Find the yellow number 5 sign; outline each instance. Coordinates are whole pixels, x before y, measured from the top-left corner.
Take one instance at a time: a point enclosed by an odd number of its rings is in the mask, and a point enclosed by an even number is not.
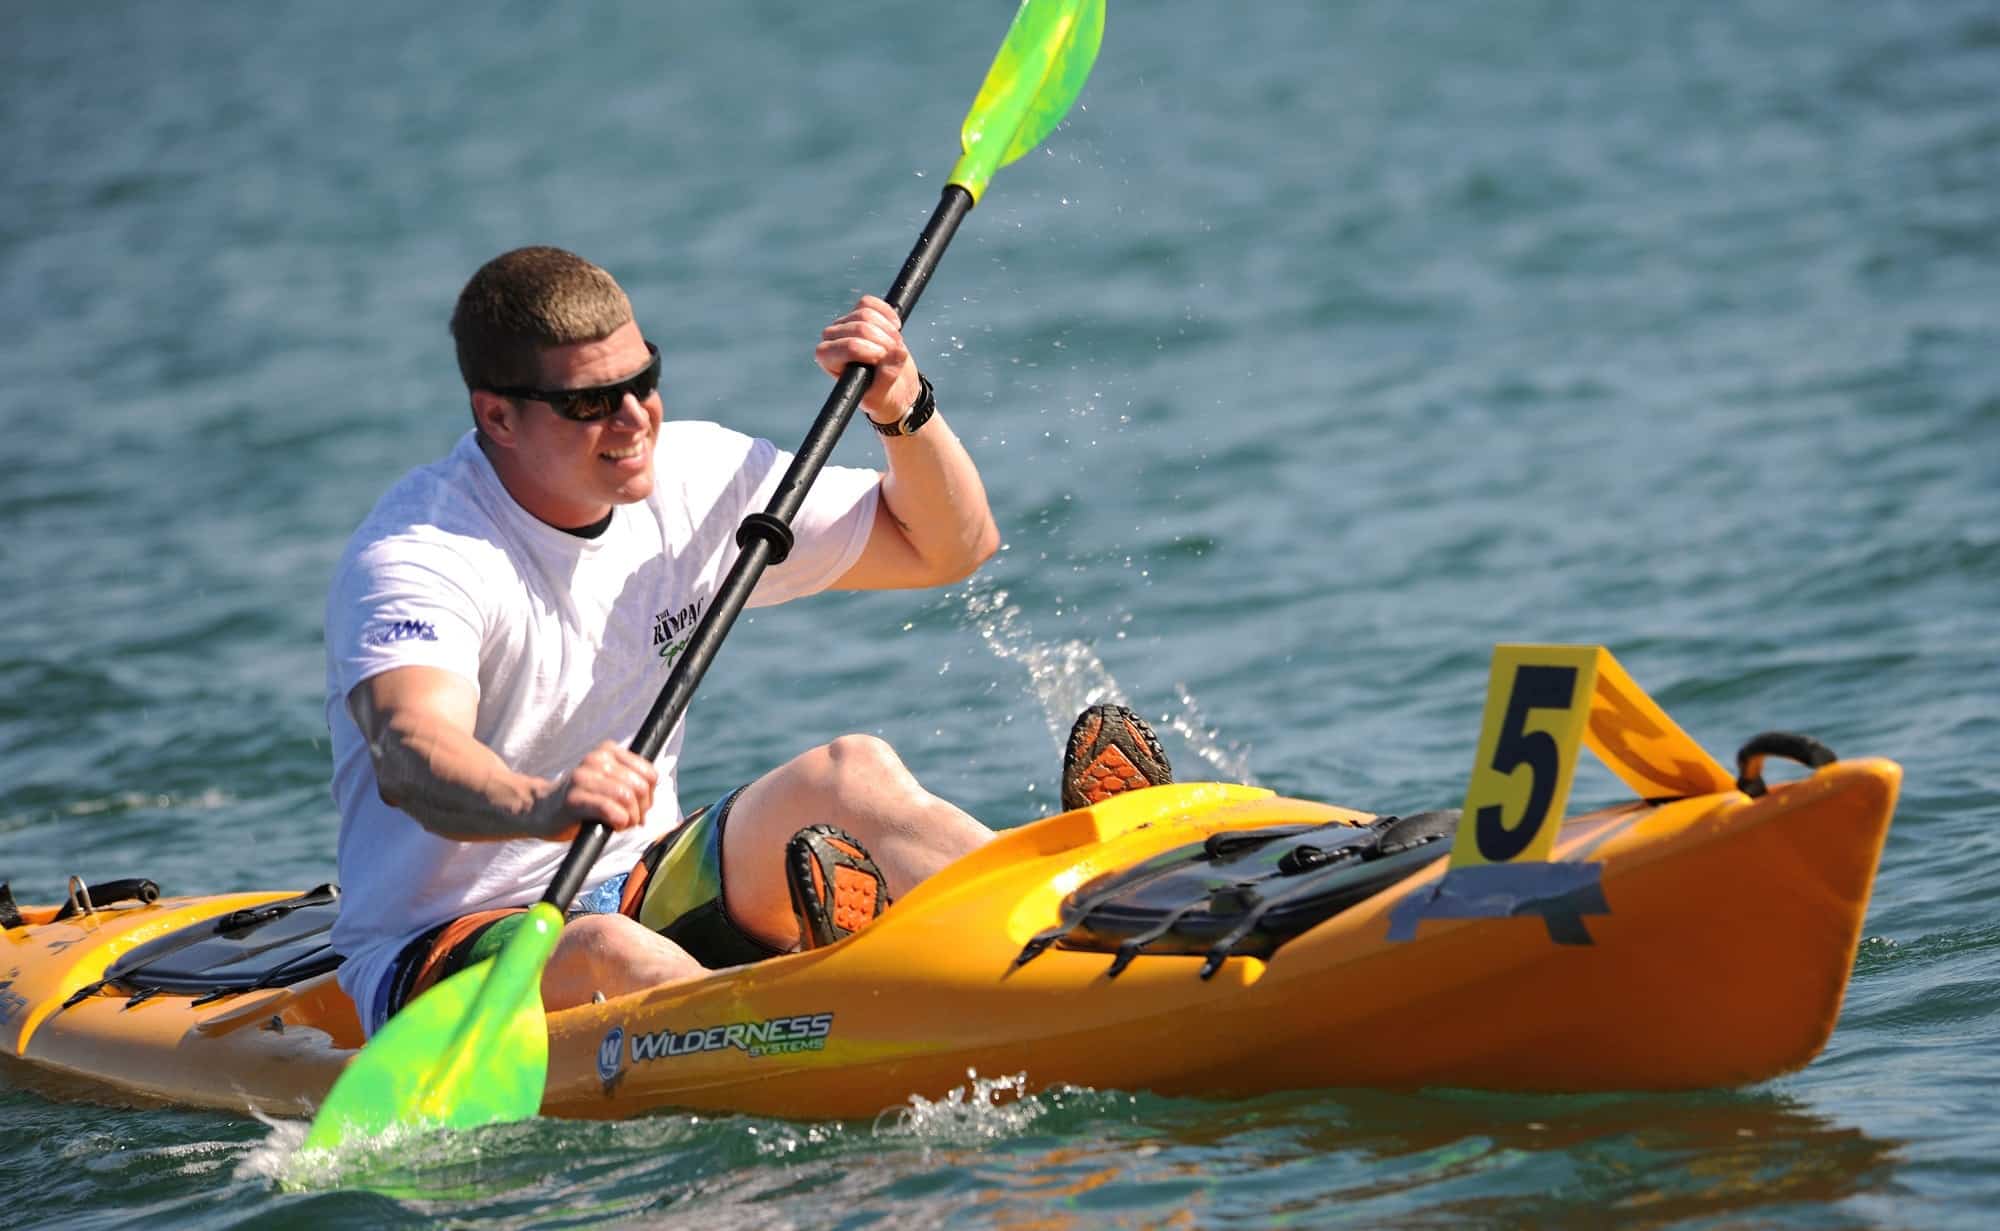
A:
[[[1546,860],[1553,849],[1589,716],[1599,651],[1596,647],[1504,645],[1496,648],[1475,763],[1450,866],[1454,867]]]
[[[1411,940],[1424,919],[1541,916],[1553,941],[1567,945],[1591,944],[1585,917],[1610,913],[1600,885],[1601,865],[1587,861],[1551,861],[1578,758],[1586,746],[1642,798],[1685,796],[1729,789],[1734,781],[1632,681],[1608,651],[1598,646],[1503,645],[1496,647],[1472,777],[1447,871],[1434,884],[1409,895],[1391,911],[1389,940]]]
[[[1580,750],[1586,746],[1641,796],[1686,795],[1728,789],[1734,780],[1636,686],[1609,652],[1598,646],[1500,645],[1495,650],[1475,763],[1450,867],[1547,861],[1553,850]]]

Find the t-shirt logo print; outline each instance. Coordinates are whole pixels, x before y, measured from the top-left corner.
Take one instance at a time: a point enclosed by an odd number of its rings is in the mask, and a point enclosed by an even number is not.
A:
[[[438,641],[438,635],[433,624],[428,621],[413,619],[403,619],[378,623],[365,632],[362,638],[363,645],[381,647],[399,642],[413,640]]]
[[[654,616],[652,643],[659,657],[669,664],[675,661],[686,648],[693,629],[700,619],[703,604],[699,600],[677,608],[669,607]]]

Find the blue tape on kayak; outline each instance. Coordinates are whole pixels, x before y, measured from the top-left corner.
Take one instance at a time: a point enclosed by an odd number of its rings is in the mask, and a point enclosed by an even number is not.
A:
[[[1461,867],[1449,870],[1436,884],[1409,896],[1391,911],[1388,940],[1405,942],[1414,938],[1418,924],[1426,918],[1474,919],[1539,915],[1544,919],[1553,943],[1582,946],[1593,943],[1582,917],[1611,913],[1601,888],[1601,863],[1528,863]]]

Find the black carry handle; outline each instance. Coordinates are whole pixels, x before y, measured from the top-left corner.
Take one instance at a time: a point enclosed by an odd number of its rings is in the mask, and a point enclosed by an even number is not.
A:
[[[1834,763],[1838,758],[1832,750],[1812,737],[1790,732],[1773,731],[1757,734],[1740,748],[1737,755],[1739,770],[1737,788],[1752,798],[1762,797],[1767,791],[1762,773],[1765,757],[1775,755],[1815,769]]]
[[[159,898],[161,890],[155,882],[144,878],[127,878],[85,886],[80,900],[73,888],[70,898],[53,918],[52,922],[63,921],[78,915],[89,909],[125,901],[136,901],[148,905]]]
[[[791,547],[790,523],[832,452],[874,376],[873,367],[853,363],[840,375],[765,511],[747,516],[737,531],[740,552],[628,747],[649,761],[657,757],[767,565],[783,559]],[[906,323],[957,228],[974,204],[971,194],[957,184],[949,184],[885,298]],[[583,824],[542,901],[566,911],[601,852],[610,830],[601,821]]]

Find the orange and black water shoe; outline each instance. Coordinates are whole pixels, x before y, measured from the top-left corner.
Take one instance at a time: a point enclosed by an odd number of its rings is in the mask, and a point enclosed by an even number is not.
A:
[[[1075,721],[1068,740],[1061,779],[1061,805],[1066,811],[1084,808],[1130,790],[1173,783],[1172,770],[1152,728],[1129,708],[1113,704],[1098,704],[1085,709]]]
[[[890,898],[883,875],[861,843],[836,825],[820,824],[799,830],[786,844],[787,881],[801,936],[801,950],[825,947],[862,929],[888,907]]]

